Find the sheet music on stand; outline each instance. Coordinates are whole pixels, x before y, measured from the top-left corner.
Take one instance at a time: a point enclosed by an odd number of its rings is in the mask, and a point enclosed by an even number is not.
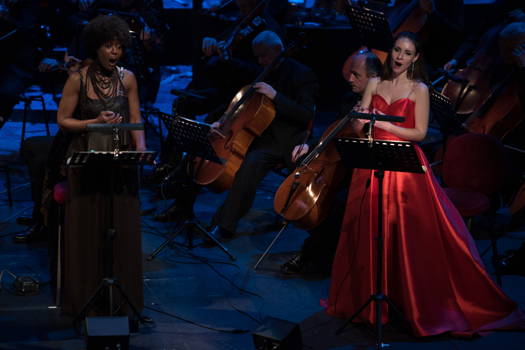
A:
[[[79,166],[90,165],[96,163],[109,163],[128,164],[141,165],[152,164],[156,156],[156,152],[152,151],[144,151],[140,152],[136,151],[121,151],[117,153],[110,151],[84,151],[80,152],[75,152],[67,161],[67,166]]]
[[[425,171],[423,167],[419,165],[419,160],[416,152],[411,142],[399,141],[374,140],[371,148],[367,139],[338,137],[336,140],[336,146],[344,162],[354,168],[373,169],[377,169],[379,164],[384,170],[405,172],[424,173]]]
[[[391,29],[387,19],[384,13],[365,8],[352,5],[351,0],[348,0],[345,7],[346,13],[352,27],[356,28],[361,37],[361,42],[370,48],[372,48],[383,51],[389,51],[393,45],[393,37]]]
[[[434,89],[431,89],[430,94],[430,108],[432,112],[438,114],[440,117],[449,118],[452,116],[455,117],[456,115],[454,109],[453,103],[450,99]]]
[[[201,157],[217,163],[222,164],[221,159],[217,157],[216,153],[209,141],[209,135],[211,127],[209,124],[204,123],[178,116],[174,116],[164,113],[159,114],[159,115],[168,129],[169,133],[173,138],[177,147],[191,155]]]

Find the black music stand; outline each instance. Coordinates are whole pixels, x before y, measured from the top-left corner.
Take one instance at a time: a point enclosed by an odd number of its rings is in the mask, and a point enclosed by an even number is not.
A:
[[[137,152],[133,151],[119,151],[119,130],[138,130],[143,129],[143,124],[92,124],[88,126],[88,131],[111,132],[113,136],[113,151],[92,151],[76,152],[68,159],[67,163],[68,167],[77,167],[94,166],[109,169],[109,188],[114,189],[114,175],[115,166],[126,165],[139,165],[152,164],[156,156],[156,152],[150,151]],[[114,224],[114,211],[113,194],[109,194],[110,202],[108,208],[109,226],[106,232],[106,243],[104,249],[104,274],[101,283],[77,316],[73,319],[74,324],[86,317],[87,312],[97,299],[104,298],[104,291],[107,290],[108,302],[108,316],[114,316],[115,311],[114,304],[114,289],[116,289],[120,296],[131,309],[139,322],[146,322],[140,314],[136,307],[132,304],[129,298],[114,275],[113,266],[113,249],[114,239],[117,234],[117,230]]]
[[[350,322],[352,322],[370,303],[375,302],[376,312],[375,318],[376,334],[376,348],[380,350],[383,346],[383,326],[381,321],[382,311],[382,302],[387,302],[402,319],[402,315],[397,308],[383,291],[382,283],[383,267],[383,216],[382,205],[383,179],[385,171],[396,171],[403,172],[424,173],[425,171],[420,163],[414,147],[410,142],[376,140],[372,141],[365,139],[343,138],[337,138],[336,145],[343,161],[350,167],[375,170],[374,174],[378,180],[378,221],[376,250],[376,291],[368,299],[335,333],[339,335]]]
[[[356,28],[361,38],[361,42],[368,46],[368,47],[383,51],[389,51],[393,45],[393,37],[391,29],[387,19],[384,13],[376,11],[363,7],[353,6],[350,0],[348,0],[345,7],[346,13],[352,27]]]
[[[218,163],[222,163],[221,159],[219,159],[209,141],[208,136],[210,132],[210,125],[193,120],[177,116],[177,118],[168,114],[161,114],[160,116],[168,129],[169,137],[172,137],[176,146],[181,150],[187,153],[187,158],[192,159],[195,157],[200,157]],[[196,232],[212,241],[232,260],[237,260],[229,251],[216,237],[203,227],[199,221],[193,217],[185,220],[169,237],[146,258],[147,262],[152,260],[176,237],[183,232],[187,233],[188,246],[190,249],[194,247],[193,242],[193,233]]]
[[[430,107],[433,119],[436,121],[439,126],[445,140],[449,135],[460,134],[466,131],[455,112],[453,103],[450,99],[434,89],[431,89],[430,94]]]

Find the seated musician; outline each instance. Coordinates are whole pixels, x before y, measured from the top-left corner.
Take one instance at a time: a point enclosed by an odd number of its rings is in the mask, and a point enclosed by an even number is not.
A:
[[[343,218],[347,192],[348,182],[340,183],[340,189],[332,205],[330,213],[326,219],[313,229],[308,231],[309,235],[305,240],[299,253],[295,255],[280,267],[283,274],[329,274],[339,238],[340,227]],[[350,83],[351,91],[344,96],[340,114],[341,118],[358,105],[370,78],[378,76],[382,68],[381,62],[372,51],[360,50],[352,56],[348,74],[344,71],[345,78]],[[292,155],[292,161],[296,162],[299,158],[308,153],[310,147],[307,143],[295,146]]]
[[[508,69],[513,71],[513,76],[517,85],[517,92],[518,98],[522,106],[525,104],[525,23],[521,22],[516,22],[506,26],[501,32],[499,38],[499,47],[502,58]],[[508,227],[509,231],[518,230],[525,225],[525,184],[522,179],[525,170],[525,166],[523,160],[523,155],[518,152],[508,152],[509,160],[513,166],[513,173],[516,174],[512,179],[513,191],[512,201],[508,209],[512,215]],[[517,249],[508,250],[505,255],[499,258],[498,265],[499,273],[525,275],[525,242]],[[525,149],[525,143],[523,138],[525,126],[522,113],[520,121],[515,121],[511,124],[518,123],[506,138],[506,143],[521,149]]]
[[[525,22],[525,14],[522,9],[516,8],[512,9],[506,5],[506,7],[500,6],[495,9],[495,14],[484,22],[480,21],[477,26],[472,26],[472,28],[464,41],[456,51],[450,60],[444,64],[443,68],[448,71],[454,69],[470,65],[471,64],[475,54],[485,54],[489,56],[498,56],[498,47],[497,42],[499,33],[507,24],[515,22]]]
[[[253,52],[257,59],[260,66],[265,67],[269,65],[276,59],[280,60],[264,81],[258,82],[254,85],[256,91],[266,96],[273,102],[276,112],[275,117],[269,126],[260,137],[256,138],[251,145],[242,164],[237,172],[231,188],[223,204],[219,207],[212,220],[212,224],[216,226],[212,233],[219,239],[233,237],[239,220],[246,214],[251,207],[255,197],[257,186],[269,171],[280,164],[284,164],[291,170],[293,165],[290,155],[294,146],[302,141],[308,124],[314,117],[315,103],[318,87],[317,80],[312,70],[291,58],[279,58],[283,48],[283,43],[276,33],[269,31],[264,31],[257,35],[252,43]],[[225,121],[220,120],[213,126],[218,126]]]
[[[193,63],[192,79],[185,89],[180,91],[172,90],[177,96],[173,101],[172,108],[173,114],[192,119],[199,115],[206,115],[206,122],[211,123],[217,120],[226,109],[232,97],[242,86],[250,83],[249,78],[242,74],[234,62],[238,60],[257,64],[252,53],[251,42],[256,35],[264,30],[270,30],[275,32],[282,38],[284,34],[284,13],[288,10],[288,0],[234,0],[234,6],[238,11],[241,18],[219,35],[203,37],[200,50],[196,55],[202,56]],[[172,151],[176,148],[172,139],[168,137],[162,144],[162,149],[170,152],[161,151],[160,164],[156,168],[152,177],[154,182],[164,178],[180,165],[181,153]],[[170,183],[163,188],[163,197],[171,198],[178,192],[179,184],[174,185]],[[159,221],[170,221],[172,216],[169,210],[156,216]],[[241,25],[242,20],[247,23]]]
[[[256,35],[264,30],[272,30],[282,37],[284,33],[283,23],[278,23],[270,9],[273,3],[284,2],[274,0],[268,5],[260,0],[234,0],[241,17],[240,21],[247,21],[244,25],[237,27],[240,22],[235,23],[223,33],[215,37],[205,36],[202,40],[201,48],[203,59],[195,63],[193,69],[193,78],[186,89],[203,96],[204,100],[182,95],[173,102],[174,113],[187,117],[204,114],[209,114],[206,121],[213,122],[224,112],[232,96],[243,86],[250,82],[229,61],[233,58],[255,63],[251,48],[251,42]]]

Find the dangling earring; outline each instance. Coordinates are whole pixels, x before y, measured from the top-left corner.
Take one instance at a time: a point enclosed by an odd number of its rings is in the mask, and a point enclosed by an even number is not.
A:
[[[412,62],[410,68],[410,80],[413,80],[414,68],[414,62]]]

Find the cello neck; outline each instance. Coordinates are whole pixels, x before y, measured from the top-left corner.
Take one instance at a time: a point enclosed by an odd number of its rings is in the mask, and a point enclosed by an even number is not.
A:
[[[304,159],[299,166],[306,166],[320,154],[327,146],[332,140],[336,136],[345,128],[351,119],[350,117],[350,113],[346,114],[341,120],[340,119],[336,125],[316,146]]]
[[[276,57],[274,58],[272,62],[264,68],[250,85],[248,89],[231,108],[227,110],[225,114],[221,118],[221,120],[228,120],[234,117],[234,116],[237,111],[255,92],[254,85],[259,82],[264,81],[270,72],[276,68],[283,62],[284,58],[290,56],[293,51],[298,47],[299,47],[299,43],[303,41],[304,37],[300,35],[298,40],[293,42]]]

